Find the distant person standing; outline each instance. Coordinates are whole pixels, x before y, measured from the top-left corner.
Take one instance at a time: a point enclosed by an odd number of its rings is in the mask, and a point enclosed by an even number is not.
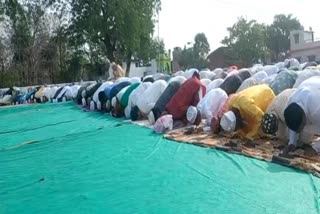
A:
[[[125,77],[125,72],[120,65],[117,64],[113,62],[111,65],[111,66],[113,73],[113,78],[112,78],[114,81],[122,77]]]

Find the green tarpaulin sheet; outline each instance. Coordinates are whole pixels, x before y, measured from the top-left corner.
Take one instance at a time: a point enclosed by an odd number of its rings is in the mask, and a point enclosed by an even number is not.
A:
[[[130,124],[125,124],[121,121],[99,113],[83,112],[72,103],[48,104],[0,109],[0,213],[122,213],[252,213],[319,213],[319,194],[320,180],[311,175],[278,165],[252,159],[241,156],[166,140],[149,129]]]

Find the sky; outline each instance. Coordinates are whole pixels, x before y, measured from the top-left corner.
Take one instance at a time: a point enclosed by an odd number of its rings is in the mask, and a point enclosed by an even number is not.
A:
[[[315,33],[315,37],[320,37],[320,0],[161,0],[162,9],[159,15],[159,36],[164,40],[166,48],[173,50],[174,47],[178,47],[191,46],[187,44],[193,42],[195,34],[202,32],[206,34],[212,51],[221,46],[221,40],[228,35],[227,28],[231,26],[237,21],[238,17],[242,16],[248,19],[253,19],[259,22],[268,24],[272,23],[274,15],[279,14],[292,14],[299,19],[301,23],[307,31],[311,26]],[[155,36],[158,36],[157,24],[156,29]]]

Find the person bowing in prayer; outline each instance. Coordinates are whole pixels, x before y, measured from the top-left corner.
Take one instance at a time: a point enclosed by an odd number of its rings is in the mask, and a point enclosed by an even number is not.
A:
[[[228,105],[229,111],[225,113],[222,117],[220,122],[221,128],[225,131],[230,133],[234,132],[241,137],[251,140],[258,138],[260,134],[259,132],[262,119],[267,108],[274,98],[275,97],[274,93],[270,87],[266,85],[257,85],[244,90],[241,92],[233,95],[233,97],[229,100]]]
[[[316,134],[320,134],[320,106],[319,102],[320,98],[320,77],[312,77],[301,84],[292,95],[289,99],[287,106],[284,113],[285,122],[289,129],[289,143],[282,153],[285,156],[290,152],[295,150],[299,146],[299,138],[302,133],[307,133],[311,136]],[[312,139],[312,137],[309,138]]]

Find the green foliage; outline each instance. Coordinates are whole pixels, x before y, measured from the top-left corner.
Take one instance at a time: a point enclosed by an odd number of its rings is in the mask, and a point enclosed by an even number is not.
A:
[[[238,20],[232,27],[228,28],[229,35],[221,42],[231,48],[237,57],[240,61],[241,66],[249,66],[260,61],[263,61],[268,58],[274,61],[281,60],[279,56],[285,56],[288,52],[290,48],[290,32],[294,30],[302,30],[303,28],[298,19],[292,17],[292,15],[287,15],[281,14],[275,16],[272,24],[268,26],[258,23],[254,20],[249,21],[241,17]]]
[[[132,57],[148,61],[164,52],[164,43],[153,39],[153,35],[156,12],[160,11],[160,0],[98,0],[94,1],[78,0],[0,0],[0,51],[0,68],[1,74],[0,82],[2,86],[7,79],[10,84],[26,85],[72,81],[77,81],[81,79],[94,79],[106,75],[110,61],[122,62],[124,60],[130,62]]]
[[[251,64],[259,62],[259,60],[263,60],[268,54],[268,50],[266,44],[266,26],[258,23],[254,20],[247,21],[242,16],[232,27],[228,28],[229,36],[225,38],[222,42],[224,44],[231,48],[240,60],[242,64],[241,66],[250,66]]]
[[[202,69],[207,67],[208,63],[206,58],[210,50],[210,46],[204,33],[198,33],[195,37],[193,47],[189,47],[189,48],[184,47],[184,49],[178,48],[176,48],[174,52],[175,58],[176,58],[181,69],[186,69],[195,68]]]
[[[287,15],[281,14],[275,16],[274,19],[273,23],[269,26],[267,28],[267,44],[268,48],[272,51],[272,59],[275,61],[279,60],[281,55],[286,55],[290,48],[290,32],[294,30],[303,30],[303,26],[302,26],[297,18],[293,18],[291,14]]]
[[[104,50],[107,57],[110,61],[122,62],[124,60],[130,60],[133,55],[147,56],[152,54],[146,52],[146,46],[152,46],[152,36],[154,29],[154,16],[157,8],[159,8],[160,2],[159,0],[111,0],[107,1],[103,0],[90,1],[82,0],[75,0],[71,2],[72,10],[72,24],[70,27],[72,44],[80,47],[84,45],[88,42],[99,46],[104,45]]]

